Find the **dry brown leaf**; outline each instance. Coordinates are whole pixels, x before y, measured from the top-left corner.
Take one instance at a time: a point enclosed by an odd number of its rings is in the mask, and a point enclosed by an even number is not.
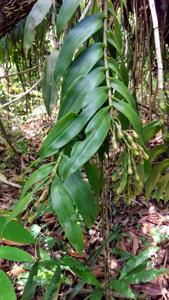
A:
[[[135,291],[144,293],[148,295],[153,297],[157,296],[161,296],[162,295],[162,291],[161,290],[160,285],[149,284],[147,285],[142,285],[136,286],[136,285],[133,287]]]
[[[137,235],[131,231],[129,233],[132,238],[133,241],[132,252],[133,255],[136,255],[139,248],[139,239],[138,235]]]
[[[0,240],[3,244],[12,246],[16,246],[21,247],[27,246],[30,244],[16,242],[4,239]]]
[[[103,268],[100,266],[99,265],[95,266],[92,270],[92,272],[96,278],[103,278],[104,276]]]
[[[76,252],[72,249],[68,249],[67,253],[68,251],[68,255],[72,256],[70,257],[78,258],[82,258],[85,256],[80,254],[81,253]]]
[[[15,265],[14,265],[12,270],[8,271],[7,274],[11,277],[17,277],[21,274],[26,272],[27,271],[23,268],[22,264],[21,266]]]

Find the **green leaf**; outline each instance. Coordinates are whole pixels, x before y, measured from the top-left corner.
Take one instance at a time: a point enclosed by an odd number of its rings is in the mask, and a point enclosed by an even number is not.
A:
[[[27,192],[30,188],[31,187],[39,181],[44,179],[45,178],[51,173],[53,168],[53,164],[49,163],[50,164],[45,164],[41,166],[34,172],[32,174],[28,179],[25,184],[22,191],[21,198],[23,198],[26,194]]]
[[[135,111],[136,109],[136,105],[135,100],[133,96],[130,92],[128,88],[129,87],[126,87],[124,83],[118,79],[114,78],[111,80],[111,84],[112,88],[120,94],[122,95],[122,96]]]
[[[56,29],[57,27],[57,33],[59,37],[62,32],[63,32],[65,26],[71,18],[82,1],[83,0],[64,0],[64,1],[60,9],[57,20]]]
[[[16,300],[16,295],[10,279],[8,277],[1,269],[0,271],[0,299],[3,300]]]
[[[73,121],[77,119],[77,115],[73,113],[69,113],[66,115],[56,123],[56,124],[52,129],[43,143],[39,152],[40,157],[43,158],[45,157],[53,154],[53,149],[50,149],[50,145],[52,148],[52,143],[57,140],[64,131],[68,129],[73,122]],[[55,154],[56,152],[56,146],[54,152]]]
[[[90,294],[90,300],[101,300],[103,296],[103,294],[102,290],[96,289]]]
[[[158,145],[149,150],[149,155],[151,162],[155,159],[160,155],[161,155],[161,154],[166,152],[168,148],[167,145],[163,144],[164,145]]]
[[[163,268],[161,269],[153,269],[145,270],[138,272],[134,272],[130,274],[126,277],[124,279],[127,283],[132,284],[149,283],[149,282],[157,277],[162,274],[167,273],[169,272],[169,270],[167,269],[163,269]]]
[[[128,174],[125,170],[124,173],[122,177],[122,179],[120,179],[120,183],[118,188],[116,192],[117,194],[121,194],[124,190],[127,184]]]
[[[87,17],[78,23],[69,33],[64,42],[60,52],[59,55],[58,59],[55,66],[55,75],[54,73],[55,82],[58,83],[65,72],[69,66],[73,58],[75,52],[83,43],[103,26],[103,14],[97,14]]]
[[[26,21],[24,32],[24,38],[23,45],[26,52],[27,53],[33,42],[35,37],[35,29],[43,20],[49,11],[52,4],[52,0],[47,0],[49,1],[43,0],[38,0],[34,5],[29,14]]]
[[[3,233],[2,234],[2,238],[4,238],[4,239],[19,243],[25,243],[27,244],[36,243],[36,242],[33,237],[28,230],[25,229],[21,224],[14,220],[13,220],[9,222],[4,229]],[[7,217],[1,216],[0,219],[0,228],[3,228],[4,226],[7,222]]]
[[[113,17],[114,21],[114,36],[119,46],[119,48],[123,49],[122,48],[123,44],[122,27],[116,15],[116,14],[115,12]]]
[[[107,107],[100,110],[89,123],[87,127],[86,128],[85,133],[88,135],[84,141],[76,143],[72,149],[71,156],[67,163],[64,167],[63,171],[63,175],[65,178],[70,176],[71,175],[76,171],[92,157],[98,150],[101,146],[107,135],[110,127],[110,117],[108,111],[107,113],[108,108]]]
[[[77,172],[68,177],[64,183],[64,185],[67,191],[77,207],[79,212],[83,218],[84,221],[86,225],[90,228],[94,223],[96,219],[97,215],[97,209],[94,197],[90,189],[90,187],[88,183],[84,181],[80,173],[81,172]]]
[[[51,114],[57,99],[58,93],[58,88],[54,81],[54,72],[55,64],[57,60],[58,55],[58,51],[57,49],[53,49],[50,55],[46,58],[45,63],[44,73],[42,87],[44,101],[47,112],[50,117]]]
[[[99,282],[92,273],[89,269],[89,268],[85,266],[82,262],[74,259],[68,256],[66,256],[62,258],[64,259],[59,260],[61,261],[61,265],[67,266],[81,279],[87,283],[93,285],[100,286],[100,284]]]
[[[169,185],[166,185],[165,192],[165,193],[164,197],[165,195],[164,199],[166,203],[169,199]]]
[[[52,184],[51,188],[51,192],[50,194],[53,208],[58,218],[60,223],[63,228],[68,239],[71,243],[75,249],[76,251],[81,252],[83,251],[83,239],[82,230],[78,222],[77,221],[77,217],[73,203],[73,202],[66,190],[62,182],[58,176],[56,174],[56,177]]]
[[[58,152],[58,150],[64,146],[71,140],[79,133],[94,114],[104,103],[107,99],[107,89],[103,87],[99,87],[101,88],[96,88],[89,96],[86,100],[89,103],[80,114],[79,116],[72,115],[72,116],[76,116],[72,118],[72,123],[71,121],[70,123],[68,118],[71,114],[68,114],[57,122],[56,124],[48,135],[46,139],[41,148],[40,153],[42,157],[48,156]],[[96,99],[93,102],[92,99]],[[66,121],[66,117],[67,115],[67,119]],[[63,124],[63,126],[60,125]]]
[[[165,174],[165,175],[160,177],[158,182],[157,185],[157,193],[156,197],[157,201],[161,199],[160,198],[165,192],[166,188],[169,183],[169,173]]]
[[[112,58],[108,58],[108,60],[109,68],[122,80],[123,80],[119,69],[117,64],[116,60]]]
[[[145,144],[146,143],[152,138],[156,135],[157,131],[158,133],[159,131],[162,127],[163,123],[159,120],[156,120],[152,121],[153,122],[146,124],[143,128],[143,132]]]
[[[136,299],[135,295],[132,290],[128,287],[128,284],[121,280],[112,280],[111,283],[111,287],[122,296],[126,298],[132,299]]]
[[[4,226],[6,226],[8,222],[9,222],[14,218],[16,217],[26,209],[29,204],[32,200],[32,198],[33,192],[31,192],[29,193],[18,201],[14,208],[10,214],[6,221],[6,225]]]
[[[53,300],[58,298],[56,296],[61,283],[61,274],[60,267],[58,266],[55,271],[54,275],[53,275],[51,280],[47,288],[46,289],[45,294],[43,299],[46,300]]]
[[[66,113],[71,112],[78,113],[81,109],[84,106],[88,104],[91,100],[90,93],[97,87],[105,80],[104,68],[102,67],[98,67],[89,73],[85,78],[81,79],[76,82],[75,83],[65,96],[65,97],[61,99],[61,105],[59,113],[59,118],[66,114]]]
[[[99,168],[98,169],[97,165],[89,163],[88,161],[84,166],[86,173],[88,179],[92,189],[96,194],[97,195],[99,195],[102,187],[103,183],[101,179],[101,176]]]
[[[142,264],[153,255],[160,249],[157,247],[150,247],[144,251],[140,252],[137,256],[135,256],[127,261],[122,269],[120,273],[120,280],[121,280],[125,277],[136,268]]]
[[[122,57],[121,52],[121,46],[119,42],[116,37],[112,31],[108,31],[108,41],[117,51],[120,57]]]
[[[146,192],[146,197],[147,201],[149,199],[152,192],[156,186],[157,183],[162,173],[165,169],[169,167],[169,159],[166,159],[162,161],[154,166],[151,173],[150,177],[146,184],[145,188]]]
[[[109,115],[108,112],[110,108],[108,107],[110,106],[107,106],[103,108],[91,119],[86,128],[85,131],[86,136],[89,135],[99,127],[102,121],[105,117]]]
[[[128,70],[126,66],[124,61],[121,61],[120,64],[120,72],[121,76],[120,80],[122,77],[122,80],[127,87],[128,85],[129,79]]]
[[[112,252],[112,253],[117,255],[121,257],[123,261],[125,261],[131,259],[132,255],[131,253],[124,251],[122,249],[115,247],[113,247]]]
[[[38,283],[35,277],[36,277],[37,273],[38,273],[39,265],[39,261],[36,261],[32,267],[27,280],[26,284],[24,288],[22,299],[23,300],[28,300],[33,299],[36,289],[36,287]]]
[[[78,55],[70,66],[65,74],[63,81],[62,88],[62,96],[68,91],[74,82],[81,77],[87,75],[98,61],[103,57],[103,44],[101,43],[97,43],[92,45],[87,48],[81,53]]]
[[[32,256],[23,250],[19,249],[15,247],[5,246],[0,246],[0,258],[2,259],[11,260],[9,261],[26,262],[31,262],[33,260]]]
[[[143,135],[141,122],[139,117],[137,113],[130,104],[127,103],[117,99],[113,99],[113,106],[119,111],[126,116],[132,125],[135,130],[139,135],[140,138],[143,142]]]

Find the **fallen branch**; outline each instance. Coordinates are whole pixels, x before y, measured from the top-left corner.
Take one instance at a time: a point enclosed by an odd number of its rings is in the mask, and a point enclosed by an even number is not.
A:
[[[27,95],[30,94],[31,91],[36,87],[37,87],[42,80],[43,79],[39,79],[31,88],[23,93],[17,98],[0,106],[0,109],[4,108],[12,104],[14,104],[14,103],[19,101]]]

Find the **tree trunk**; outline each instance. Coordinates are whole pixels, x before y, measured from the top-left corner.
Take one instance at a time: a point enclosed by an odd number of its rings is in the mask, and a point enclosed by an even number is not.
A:
[[[16,23],[29,13],[33,5],[37,0],[0,0],[0,38],[1,38],[8,32],[13,28]]]

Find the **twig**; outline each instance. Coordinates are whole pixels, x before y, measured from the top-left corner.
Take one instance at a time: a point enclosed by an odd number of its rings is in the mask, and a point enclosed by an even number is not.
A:
[[[1,178],[0,181],[1,182],[4,184],[14,187],[18,189],[21,189],[22,187],[20,185],[13,183],[9,181],[1,181]]]
[[[8,146],[20,157],[20,153],[15,147],[10,140],[9,141],[8,135],[1,119],[0,120],[0,131],[1,131]]]
[[[39,65],[35,65],[37,66],[34,66],[30,68],[23,70],[19,72],[6,75],[2,76],[0,76],[0,81],[2,79],[11,77],[19,75],[25,73],[29,72],[37,68],[38,66],[39,68]]]
[[[161,50],[160,39],[159,28],[157,15],[155,5],[155,1],[153,0],[149,0],[149,3],[151,14],[153,25],[154,32],[154,36],[155,48],[157,61],[158,73],[158,88],[159,90],[163,90],[164,85],[163,76],[163,68],[162,57]]]
[[[80,16],[79,22],[83,19],[84,19],[88,12],[90,8],[93,4],[94,0],[89,0],[88,4],[87,5],[82,13],[81,18]]]
[[[23,93],[17,98],[11,101],[0,106],[0,109],[4,108],[14,103],[19,101],[27,95],[30,94],[31,91],[36,87],[37,87],[42,80],[43,79],[39,79],[30,89]]]

